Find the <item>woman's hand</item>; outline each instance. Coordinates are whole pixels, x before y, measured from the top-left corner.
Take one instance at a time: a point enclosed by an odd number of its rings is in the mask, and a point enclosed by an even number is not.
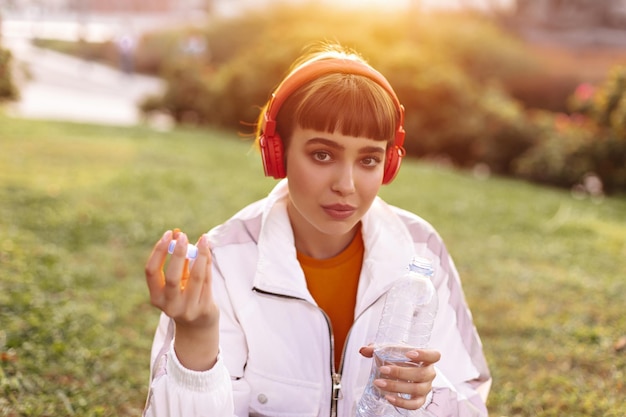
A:
[[[146,265],[145,274],[152,304],[160,309],[176,322],[176,335],[174,345],[178,360],[187,368],[199,371],[210,369],[216,363],[219,343],[218,336],[219,310],[212,297],[211,256],[207,235],[203,235],[197,243],[198,255],[193,264],[191,271],[187,270],[189,262],[186,258],[188,239],[186,235],[177,231],[173,232],[168,230],[155,245]],[[172,239],[178,240],[173,253],[166,267],[167,249]]]
[[[374,380],[374,385],[382,391],[386,392],[385,398],[394,406],[411,410],[417,409],[423,406],[426,400],[428,394],[432,388],[432,383],[436,375],[434,364],[442,357],[438,351],[429,349],[415,349],[407,352],[406,355],[409,362],[401,366],[393,365],[384,365],[379,368],[381,378]],[[374,347],[372,345],[360,348],[360,353],[364,356],[369,358],[373,357]]]

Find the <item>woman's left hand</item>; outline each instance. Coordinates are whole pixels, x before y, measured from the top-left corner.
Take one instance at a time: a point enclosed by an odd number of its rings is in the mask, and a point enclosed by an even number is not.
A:
[[[436,375],[434,364],[439,361],[441,356],[440,352],[430,349],[415,349],[406,352],[408,363],[402,366],[396,365],[384,365],[379,368],[381,378],[374,380],[374,385],[382,391],[386,392],[385,398],[394,406],[406,409],[413,410],[417,409],[423,406],[426,400],[428,394],[432,388],[432,383]],[[360,348],[360,353],[364,356],[370,358],[373,356],[374,348],[372,345]]]

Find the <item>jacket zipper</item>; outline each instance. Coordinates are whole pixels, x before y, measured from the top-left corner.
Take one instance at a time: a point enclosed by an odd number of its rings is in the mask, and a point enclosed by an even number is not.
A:
[[[332,325],[328,316],[321,308],[317,307],[317,308],[323,315],[327,323],[329,333],[330,347],[330,367],[332,383],[331,398],[331,404],[330,417],[338,417],[338,401],[343,398],[341,380],[346,350],[352,329],[354,325],[364,312],[370,308],[380,297],[379,297],[361,312],[354,320],[346,336],[346,340],[343,347],[340,362],[340,368],[338,373],[335,369],[334,350],[335,349]],[[300,297],[292,296],[264,291],[255,287],[251,290],[261,294],[280,297],[289,299],[300,300],[308,303],[308,301]]]
[[[327,323],[329,333],[330,347],[330,371],[332,383],[331,398],[331,404],[330,417],[337,417],[338,401],[344,397],[341,391],[341,373],[336,372],[335,356],[334,349],[335,351],[334,334],[331,321],[326,312],[318,307],[318,309],[323,315]],[[343,357],[345,350],[342,353],[342,363],[343,361]]]
[[[335,350],[332,325],[328,316],[321,308],[317,307],[317,308],[323,315],[327,323],[329,333],[330,347],[330,372],[332,384],[331,397],[331,404],[330,417],[337,417],[337,406],[338,400],[342,399],[343,395],[341,391],[341,374],[335,371],[334,348]],[[253,291],[261,294],[296,300],[300,300],[308,303],[308,301],[300,297],[291,296],[282,294],[274,293],[262,290],[255,287]],[[343,357],[345,354],[345,345],[344,347],[341,360],[343,365]]]
[[[325,312],[322,311],[327,320],[331,334],[331,363],[333,386],[331,404],[331,417],[337,417],[338,409],[338,401],[344,398],[341,391],[342,387],[341,382],[346,351],[351,332],[354,325],[358,319],[369,307],[368,307],[355,318],[347,334],[340,359],[339,372],[334,371],[335,364],[334,363],[334,343],[332,333],[332,326],[328,317]]]

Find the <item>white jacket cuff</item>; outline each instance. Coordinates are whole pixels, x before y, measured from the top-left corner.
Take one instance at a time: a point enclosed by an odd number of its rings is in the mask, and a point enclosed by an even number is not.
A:
[[[197,392],[207,392],[224,390],[224,386],[230,387],[230,376],[219,354],[216,363],[210,370],[204,371],[195,371],[184,367],[180,362],[176,355],[174,348],[174,341],[172,341],[170,346],[166,368],[166,372],[175,384],[184,389]]]

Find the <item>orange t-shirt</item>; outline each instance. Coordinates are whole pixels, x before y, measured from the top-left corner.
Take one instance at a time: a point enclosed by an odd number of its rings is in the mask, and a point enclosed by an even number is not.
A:
[[[316,259],[298,253],[297,257],[304,272],[309,290],[318,305],[329,317],[332,325],[335,347],[335,365],[339,366],[345,341],[349,330],[354,320],[354,313],[358,284],[364,253],[364,246],[360,228],[350,245],[335,257],[327,259]]]

